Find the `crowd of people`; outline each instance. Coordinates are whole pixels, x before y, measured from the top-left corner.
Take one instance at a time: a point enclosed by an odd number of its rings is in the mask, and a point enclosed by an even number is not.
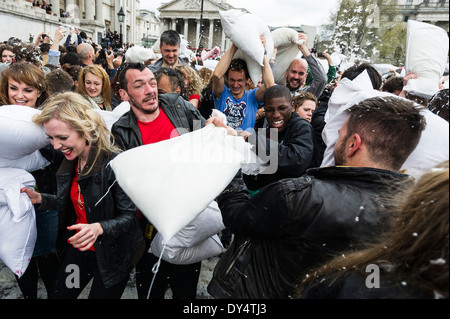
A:
[[[434,139],[447,139],[447,156],[423,163],[421,176],[412,176],[402,170],[404,163],[413,156],[430,126],[430,115],[448,123],[448,86],[427,97],[410,95],[404,88],[416,74],[394,75],[385,80],[371,63],[358,63],[344,70],[332,64],[329,54],[324,53],[330,67],[326,73],[315,52],[309,49],[307,35],[299,33],[301,58],[293,59],[286,70],[283,83],[275,83],[273,68],[277,60],[277,47],[271,57],[265,54],[259,83],[252,83],[246,61],[234,57],[239,48],[233,43],[223,56],[219,47],[201,56],[181,56],[181,37],[176,31],[168,30],[161,33],[159,49],[152,51],[135,46],[118,50],[116,35],[108,29],[103,46],[88,41],[86,35],[74,28],[67,30],[58,28],[50,41],[48,35],[40,34],[34,42],[11,38],[0,45],[0,105],[20,105],[41,110],[32,121],[44,129],[52,144],[38,150],[50,164],[44,168],[31,172],[36,181],[36,189],[23,188],[35,208],[38,237],[32,259],[25,273],[16,279],[24,298],[36,299],[38,277],[43,280],[49,299],[77,298],[92,278],[89,298],[120,299],[132,270],[136,269],[136,286],[139,299],[163,299],[169,287],[175,299],[195,299],[202,262],[179,265],[162,260],[157,274],[151,270],[160,258],[148,251],[158,231],[139,210],[116,181],[110,163],[120,152],[178,137],[210,124],[227,128],[227,133],[252,144],[261,161],[256,167],[244,167],[216,199],[226,228],[220,234],[225,251],[219,258],[207,290],[213,298],[228,299],[443,298],[448,299],[448,217],[449,205],[448,130]],[[344,108],[344,121],[335,129],[331,125],[336,104],[335,92],[340,85],[358,84],[354,80],[365,76],[369,79],[372,95]],[[109,129],[97,111],[110,112],[127,102],[130,108]],[[68,287],[66,267],[72,264],[79,265],[82,274],[79,287]],[[380,266],[379,287],[367,285],[367,265]],[[273,153],[269,160],[258,152],[262,145]],[[333,165],[325,165],[327,151],[332,152]],[[222,112],[226,119],[212,115],[214,109]],[[335,135],[334,141],[325,134],[332,129]],[[214,68],[207,67],[207,60],[216,62]],[[70,42],[75,31],[77,42]],[[261,37],[263,47],[267,40]]]

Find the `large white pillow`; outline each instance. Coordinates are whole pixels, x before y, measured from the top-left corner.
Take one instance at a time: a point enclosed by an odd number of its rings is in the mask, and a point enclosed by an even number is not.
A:
[[[181,136],[153,144],[146,145],[131,149],[120,154],[111,162],[111,166],[115,173],[117,181],[125,192],[147,218],[163,236],[164,241],[168,242],[174,235],[187,225],[211,203],[226,187],[240,168],[249,162],[251,150],[250,145],[241,138],[227,135],[225,129],[217,127],[211,124],[204,128]]]
[[[0,167],[8,167],[22,169],[32,172],[47,166],[50,164],[41,154],[39,150],[50,143],[43,129],[32,122],[32,117],[36,114],[38,114],[42,111],[30,107],[18,105],[6,105],[0,107]]]
[[[0,107],[0,158],[4,159],[15,160],[31,154],[49,144],[50,142],[42,128],[32,122],[32,118],[35,114],[39,114],[41,111],[30,107],[19,105],[6,105]]]
[[[271,34],[274,44],[274,46],[278,48],[276,59],[276,61],[273,66],[273,70],[275,82],[280,85],[286,85],[286,76],[285,78],[286,71],[293,60],[302,55],[298,47],[298,46],[303,44],[304,41],[298,39],[298,33],[296,30],[288,28],[279,28],[271,32]]]
[[[268,27],[261,18],[249,13],[246,13],[240,10],[234,9],[226,11],[219,11],[223,28],[225,34],[239,49],[234,58],[240,58],[246,61],[249,71],[250,77],[255,85],[258,83],[262,75],[261,67],[263,66],[264,58],[264,51],[267,50],[267,56],[270,58],[273,52],[274,46],[270,31]],[[264,48],[261,42],[260,36],[264,36],[266,43]]]
[[[406,71],[415,73],[419,78],[409,80],[404,90],[412,94],[426,98],[431,98],[439,89],[439,80],[444,73],[446,64],[448,57],[449,41],[447,32],[441,28],[430,24],[412,20],[409,19],[407,27],[407,42]]]
[[[35,188],[35,181],[33,176],[24,170],[11,168],[0,168],[0,258],[11,271],[20,278],[27,268],[33,253],[37,235],[36,228],[36,220],[34,208],[28,196],[24,193],[20,193],[21,187]]]
[[[109,131],[112,127],[115,122],[124,114],[130,110],[130,106],[129,102],[122,102],[115,108],[111,111],[108,111],[99,109],[95,109],[97,113],[98,112],[105,122]]]
[[[372,89],[370,80],[366,71],[365,71],[352,81],[347,79],[343,79],[334,90],[329,102],[329,106],[325,118],[326,124],[323,130],[322,135],[323,140],[327,146],[324,155],[321,167],[331,166],[335,165],[334,156],[334,148],[338,138],[339,130],[344,124],[348,116],[348,108],[369,98],[378,97],[390,97],[401,98],[389,93]],[[427,125],[416,148],[410,155],[403,165],[401,169],[418,180],[424,172],[449,159],[449,123],[427,109],[421,112],[425,117]]]

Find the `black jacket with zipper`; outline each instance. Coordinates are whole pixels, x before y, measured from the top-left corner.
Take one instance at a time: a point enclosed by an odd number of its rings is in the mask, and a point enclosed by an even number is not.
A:
[[[214,298],[247,299],[277,299],[288,298],[298,279],[312,269],[340,252],[355,246],[374,237],[388,226],[387,202],[383,201],[385,192],[390,199],[410,178],[406,175],[381,169],[349,167],[329,167],[326,168],[309,169],[305,175],[299,178],[285,179],[268,185],[250,199],[247,188],[238,174],[218,198],[225,226],[229,228],[235,237],[230,246],[215,267],[213,277],[208,287],[208,291]]]
[[[178,93],[169,93],[167,94],[159,95],[159,105],[174,126],[180,136],[181,135],[199,129],[204,126],[206,121],[201,115],[199,111],[193,107],[193,105],[186,101]],[[130,111],[126,113],[113,124],[111,131],[115,139],[115,144],[124,151],[130,149],[143,145],[142,138],[136,117],[131,109]]]
[[[269,184],[282,179],[302,176],[309,167],[310,169],[314,150],[314,139],[312,126],[306,120],[302,118],[296,113],[292,111],[292,115],[283,131],[278,132],[278,137],[275,143],[277,143],[277,154],[269,157],[277,156],[277,161],[269,164],[276,165],[277,169],[273,174],[243,175],[247,187],[252,190],[257,190]],[[267,124],[264,118],[257,120],[255,127],[256,142],[258,140],[259,130],[264,129]],[[266,141],[270,142],[270,136],[271,130],[267,126],[266,135]],[[261,151],[257,142],[256,145],[257,156]],[[266,150],[270,149],[270,144],[267,142]]]

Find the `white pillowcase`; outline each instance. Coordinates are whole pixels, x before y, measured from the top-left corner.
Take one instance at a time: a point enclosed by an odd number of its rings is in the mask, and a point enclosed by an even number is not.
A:
[[[23,169],[31,172],[42,168],[50,164],[49,162],[44,159],[38,150],[49,144],[50,142],[42,128],[32,122],[32,117],[36,114],[38,114],[42,111],[27,106],[17,105],[6,105],[0,107],[0,167],[9,167]]]
[[[111,162],[111,166],[121,187],[140,210],[162,235],[166,242],[187,225],[209,205],[227,186],[241,167],[248,163],[250,155],[250,145],[241,138],[227,135],[225,129],[217,127],[211,124],[199,130],[157,143],[146,145],[131,149],[120,154]]]
[[[219,11],[223,28],[225,34],[239,49],[233,58],[240,58],[246,61],[251,79],[255,85],[260,81],[262,74],[261,66],[263,66],[264,58],[264,51],[267,50],[267,57],[270,58],[273,52],[274,44],[271,35],[270,30],[261,18],[249,13],[246,13],[240,10],[233,9],[226,11]],[[261,42],[260,36],[264,36],[266,43],[264,48]]]
[[[35,181],[33,176],[24,170],[11,168],[0,168],[0,258],[11,271],[20,278],[27,268],[31,259],[36,241],[37,234],[36,229],[36,220],[34,207],[26,193],[20,193],[21,187],[35,188]]]
[[[274,46],[278,48],[276,59],[276,61],[273,66],[273,70],[275,82],[280,85],[286,85],[286,71],[293,60],[297,58],[302,55],[298,47],[298,46],[303,44],[304,40],[298,40],[298,32],[292,29],[288,28],[279,28],[271,32],[271,34],[274,44]]]
[[[449,41],[447,33],[444,29],[427,23],[409,20],[407,27],[407,42],[406,71],[415,73],[418,78],[409,80],[403,90],[415,95],[426,98],[431,98],[439,89],[439,83],[440,79],[444,73],[448,55],[449,45]]]

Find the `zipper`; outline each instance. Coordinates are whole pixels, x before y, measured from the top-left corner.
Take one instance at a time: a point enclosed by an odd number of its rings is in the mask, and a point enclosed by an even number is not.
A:
[[[238,251],[234,257],[233,258],[231,263],[227,269],[225,273],[225,276],[227,276],[230,272],[233,267],[237,261],[239,257],[243,254],[244,250],[246,250],[250,244],[250,239],[248,238],[240,247]]]

